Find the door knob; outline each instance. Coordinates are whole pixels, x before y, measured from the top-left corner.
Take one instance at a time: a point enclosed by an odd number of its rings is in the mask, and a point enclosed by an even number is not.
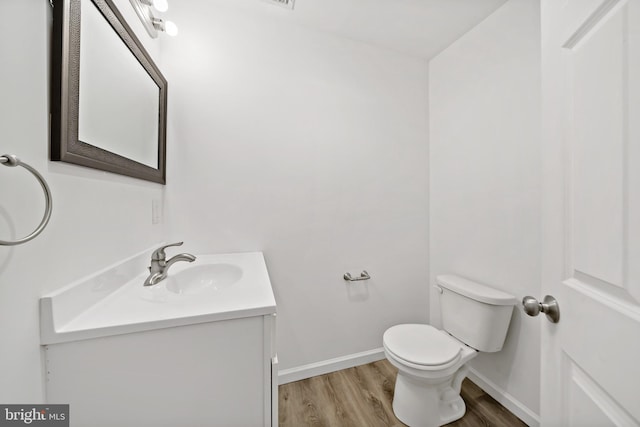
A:
[[[558,323],[560,319],[560,312],[557,300],[552,296],[546,295],[542,303],[537,300],[537,299],[531,296],[525,296],[522,301],[525,313],[533,317],[537,316],[540,312],[545,313],[548,320],[553,323]]]

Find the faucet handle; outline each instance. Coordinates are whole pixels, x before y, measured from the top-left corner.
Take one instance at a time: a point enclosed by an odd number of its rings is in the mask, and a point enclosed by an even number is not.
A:
[[[157,249],[153,252],[152,257],[151,259],[155,261],[166,260],[166,254],[164,250],[165,249],[169,247],[179,246],[183,245],[184,242],[178,242],[176,243],[168,244],[161,247]]]

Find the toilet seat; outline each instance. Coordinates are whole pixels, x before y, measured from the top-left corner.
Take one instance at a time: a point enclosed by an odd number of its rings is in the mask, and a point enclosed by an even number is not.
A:
[[[391,327],[384,333],[383,340],[384,348],[400,362],[414,368],[422,370],[441,370],[446,369],[458,363],[463,349],[460,343],[445,333],[430,325],[422,324],[402,324]]]

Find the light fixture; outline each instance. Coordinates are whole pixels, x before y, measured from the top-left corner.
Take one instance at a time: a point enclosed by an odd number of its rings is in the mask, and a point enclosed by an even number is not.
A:
[[[154,8],[160,12],[166,12],[168,9],[168,4],[167,0],[141,0],[141,3],[145,4],[145,5],[154,7]]]
[[[178,33],[178,28],[176,24],[171,21],[167,20],[167,21],[157,18],[153,18],[152,23],[156,30],[165,32],[171,36],[176,36]]]
[[[169,35],[173,36],[177,35],[178,31],[176,24],[171,21],[156,18],[153,13],[152,8],[160,12],[168,11],[168,5],[167,0],[129,0],[148,33],[153,38],[157,38],[159,30],[165,32]]]

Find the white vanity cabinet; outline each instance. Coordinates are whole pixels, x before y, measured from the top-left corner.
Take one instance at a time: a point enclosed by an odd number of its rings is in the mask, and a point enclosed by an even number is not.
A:
[[[44,323],[50,315],[51,325],[43,324],[43,341],[46,360],[46,399],[48,403],[70,404],[71,427],[134,427],[277,426],[277,361],[275,345],[275,302],[270,286],[265,303],[233,309],[213,302],[202,305],[209,308],[184,316],[183,308],[190,304],[181,300],[151,304],[151,310],[156,310],[154,316],[135,314],[140,322],[124,322],[113,313],[131,310],[129,299],[139,294],[137,279],[134,292],[119,289],[87,312],[75,317],[61,315],[66,303],[56,295],[43,298],[41,306]],[[69,318],[67,323],[55,327],[56,307],[59,320]],[[265,266],[260,253],[254,260]],[[150,306],[150,302],[143,300],[142,307]],[[218,298],[226,297],[220,292]]]
[[[151,427],[162,426],[271,426],[273,417],[277,415],[277,387],[272,387],[272,360],[276,359],[272,345],[274,315],[266,315],[162,329],[49,345],[45,347],[47,371],[46,402],[70,404],[71,425],[80,427],[147,426]]]

